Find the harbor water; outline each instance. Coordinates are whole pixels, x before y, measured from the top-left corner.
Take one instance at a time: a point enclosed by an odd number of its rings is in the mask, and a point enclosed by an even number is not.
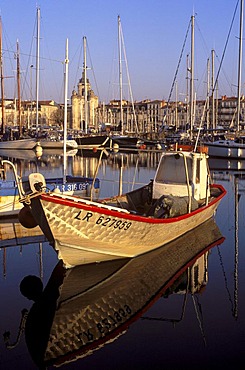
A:
[[[19,369],[52,369],[59,365],[63,369],[123,369],[171,369],[213,369],[222,368],[242,369],[245,344],[245,263],[245,170],[240,169],[245,165],[237,162],[221,163],[213,158],[210,162],[212,181],[222,184],[228,192],[220,204],[213,220],[192,231],[169,245],[132,260],[96,264],[64,271],[58,260],[56,253],[45,239],[39,229],[23,229],[15,218],[0,220],[0,315],[0,369],[6,370]],[[153,178],[160,155],[158,151],[122,152],[79,151],[78,153],[67,157],[67,173],[76,176],[98,177],[100,181],[99,197],[107,197],[139,187]],[[16,153],[14,159],[9,152],[4,158],[15,162],[19,175],[26,176],[32,172],[41,171],[46,177],[62,177],[63,165],[62,153],[48,153],[44,152],[42,158]],[[35,276],[43,285],[42,299],[34,302],[21,292],[20,285],[26,276]]]

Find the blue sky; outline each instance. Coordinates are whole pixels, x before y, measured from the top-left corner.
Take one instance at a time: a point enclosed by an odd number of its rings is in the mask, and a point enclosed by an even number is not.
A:
[[[87,58],[88,74],[93,89],[102,101],[107,102],[111,99],[119,99],[118,76],[118,42],[117,17],[120,15],[133,98],[137,101],[144,99],[168,99],[189,23],[192,15],[195,14],[195,88],[197,99],[205,97],[207,86],[207,60],[211,55],[211,50],[215,49],[215,69],[217,73],[231,23],[237,0],[109,0],[70,1],[66,0],[1,0],[0,8],[3,30],[3,52],[4,76],[9,78],[4,78],[5,98],[16,96],[16,61],[14,54],[17,38],[20,46],[21,84],[23,99],[29,99],[35,96],[35,78],[36,8],[40,7],[41,17],[40,42],[40,99],[53,99],[61,103],[63,99],[63,91],[65,47],[66,39],[69,39],[69,80],[68,97],[77,84],[82,72],[83,52],[82,38],[86,35],[88,48]],[[236,95],[239,24],[239,5],[219,78],[219,95]],[[186,93],[186,58],[190,51],[190,41],[191,37],[189,32],[177,78],[177,90],[173,91],[172,100],[177,93],[179,99],[183,100]],[[122,61],[123,70],[124,98],[129,99],[128,90],[128,81],[125,71],[125,60],[123,56]]]

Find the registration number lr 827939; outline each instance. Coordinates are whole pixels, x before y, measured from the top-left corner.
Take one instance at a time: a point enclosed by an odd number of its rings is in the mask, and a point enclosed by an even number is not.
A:
[[[98,225],[102,225],[100,226],[105,227],[112,228],[122,230],[127,230],[131,227],[132,223],[127,221],[121,220],[111,217],[102,215],[98,217],[95,217],[95,214],[92,212],[87,212],[85,216],[81,217],[81,211],[79,211],[75,218],[76,219],[83,221],[91,222],[92,221],[96,223]]]

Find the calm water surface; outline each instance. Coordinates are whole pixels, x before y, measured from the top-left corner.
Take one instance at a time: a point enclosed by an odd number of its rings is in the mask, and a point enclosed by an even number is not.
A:
[[[0,310],[1,314],[0,329],[0,369],[38,369],[33,360],[27,346],[27,341],[38,357],[43,359],[42,343],[47,343],[51,327],[52,333],[49,344],[49,355],[58,360],[64,369],[213,369],[221,367],[241,370],[245,345],[245,268],[245,228],[244,211],[245,181],[240,170],[238,177],[234,171],[221,170],[217,168],[212,173],[213,178],[227,189],[227,196],[222,201],[215,216],[215,223],[210,223],[192,232],[171,245],[134,261],[122,261],[77,269],[67,274],[63,272],[54,251],[39,235],[17,240],[18,225],[13,221],[5,220],[0,223],[1,236],[0,259]],[[103,158],[97,174],[101,181],[100,197],[118,193],[120,176],[123,178],[123,191],[127,191],[153,178],[159,155],[158,153],[125,154],[117,153]],[[17,159],[18,172],[24,175],[37,170],[49,176],[62,176],[63,157],[46,155],[43,160]],[[84,152],[68,159],[67,167],[70,174],[92,176],[97,172],[98,157],[86,157]],[[33,302],[22,295],[19,288],[21,282],[27,275],[34,275],[41,279],[45,288],[41,304],[33,306]],[[21,333],[20,326],[23,309],[31,313],[27,333]],[[5,240],[6,231],[13,230],[12,240]],[[54,365],[47,365],[48,370]],[[78,352],[77,342],[81,348]],[[64,358],[65,348],[68,352]],[[4,340],[8,343],[7,349]]]

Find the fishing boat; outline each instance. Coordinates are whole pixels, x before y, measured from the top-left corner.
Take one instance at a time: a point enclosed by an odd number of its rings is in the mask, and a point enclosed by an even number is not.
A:
[[[30,137],[28,135],[24,136],[22,135],[21,114],[20,80],[20,72],[19,51],[19,45],[17,40],[17,51],[16,55],[17,65],[17,74],[18,96],[19,115],[18,124],[18,129],[14,130],[9,127],[7,127],[5,117],[4,87],[3,65],[2,60],[2,22],[0,18],[0,68],[1,90],[1,111],[2,115],[1,120],[1,127],[0,146],[0,150],[6,149],[23,150],[30,150],[35,148],[38,144],[37,140]],[[13,132],[15,133],[13,136]]]
[[[34,220],[41,228],[44,234],[58,253],[58,257],[62,259],[67,268],[82,264],[129,257],[135,257],[168,243],[212,218],[221,200],[226,195],[226,190],[220,185],[211,183],[208,162],[208,156],[205,150],[193,151],[186,151],[177,150],[162,153],[154,179],[144,186],[124,194],[96,201],[46,191],[46,183],[44,178],[40,173],[32,174],[29,180],[29,192],[20,200],[25,206]]]
[[[116,340],[126,334],[130,325],[140,318],[147,319],[146,312],[158,300],[163,296],[165,301],[167,297],[171,295],[171,288],[175,282],[175,293],[178,278],[182,282],[181,286],[186,288],[186,292],[183,296],[184,302],[187,302],[189,293],[198,294],[207,283],[208,277],[208,257],[210,249],[222,243],[224,239],[214,220],[212,219],[197,228],[171,243],[141,256],[131,259],[124,259],[79,266],[69,270],[64,269],[61,261],[56,265],[45,288],[40,291],[40,280],[38,276],[27,276],[20,282],[20,288],[23,295],[29,299],[34,299],[35,291],[35,301],[29,311],[22,312],[23,318],[21,328],[25,328],[25,337],[28,349],[34,363],[40,368],[44,368],[48,366],[60,366],[82,359]],[[10,349],[15,347],[11,344],[15,338],[10,338],[9,331],[5,336],[5,345]],[[183,312],[186,307],[183,302]]]

